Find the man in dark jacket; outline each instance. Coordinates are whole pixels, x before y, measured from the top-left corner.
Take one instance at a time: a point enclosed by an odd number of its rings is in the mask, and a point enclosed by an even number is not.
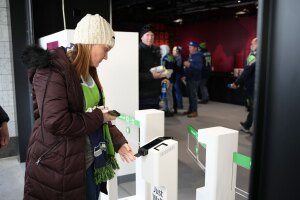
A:
[[[189,50],[190,54],[188,60],[184,62],[184,66],[187,83],[188,90],[189,94],[189,109],[185,113],[189,118],[198,116],[197,110],[198,90],[200,84],[201,78],[201,73],[203,65],[203,55],[202,53],[198,51],[198,43],[193,41],[189,43]]]
[[[231,84],[231,88],[235,89],[242,85],[244,86],[244,90],[246,97],[246,106],[248,113],[247,117],[245,122],[240,122],[241,128],[241,130],[247,133],[250,133],[250,129],[252,125],[253,121],[253,102],[254,92],[255,74],[256,56],[257,42],[257,38],[254,38],[251,42],[251,51],[248,57],[247,58],[247,62],[243,72],[239,78],[233,83]]]
[[[150,69],[160,65],[160,49],[154,45],[154,33],[152,25],[147,25],[142,28],[140,33],[141,41],[139,45],[139,109],[159,109],[159,98],[161,89],[161,85],[162,77],[161,72],[150,72]]]
[[[0,105],[0,149],[2,146],[6,146],[9,142],[9,135],[7,123],[9,120],[9,118],[7,114]]]

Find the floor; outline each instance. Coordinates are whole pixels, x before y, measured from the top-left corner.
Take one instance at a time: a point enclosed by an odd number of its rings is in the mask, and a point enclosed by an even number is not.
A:
[[[184,110],[179,110],[179,113],[173,117],[166,118],[165,133],[168,136],[173,136],[179,143],[179,157],[178,200],[196,200],[196,189],[200,187],[204,186],[205,174],[196,163],[187,151],[187,135],[186,126],[189,124],[198,129],[218,126],[222,126],[233,129],[239,130],[239,122],[245,119],[247,112],[246,114],[245,107],[241,106],[216,102],[209,102],[207,105],[199,104],[198,111],[199,116],[196,118],[188,118],[182,114]],[[17,200],[22,199],[24,170],[24,163],[19,164],[17,157],[8,157],[10,158],[0,159],[0,189],[1,199],[10,200]],[[243,154],[247,156],[251,156],[251,141],[252,137],[248,134],[241,132],[239,134],[239,153]],[[237,174],[237,187],[245,191],[248,191],[249,178],[249,170],[238,167]],[[119,198],[135,195],[135,181],[130,181],[119,184],[118,193],[119,191]],[[236,194],[236,200],[242,200],[246,198]],[[187,99],[184,99],[184,107],[187,108]],[[201,149],[200,155],[205,154],[205,150]]]

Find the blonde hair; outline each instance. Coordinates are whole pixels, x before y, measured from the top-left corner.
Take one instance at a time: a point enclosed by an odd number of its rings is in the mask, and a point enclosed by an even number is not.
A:
[[[95,67],[90,67],[91,65],[91,50],[93,46],[93,44],[75,44],[72,50],[70,50],[67,54],[72,63],[75,68],[75,70],[79,79],[80,79],[82,76],[84,80],[87,81],[89,74],[90,74],[100,89],[101,89],[101,85],[98,76],[97,71]]]

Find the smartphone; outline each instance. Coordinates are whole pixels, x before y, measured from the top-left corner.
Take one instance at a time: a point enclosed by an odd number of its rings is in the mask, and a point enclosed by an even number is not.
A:
[[[112,110],[108,111],[109,114],[116,117],[120,116],[120,113],[117,111],[115,110]]]

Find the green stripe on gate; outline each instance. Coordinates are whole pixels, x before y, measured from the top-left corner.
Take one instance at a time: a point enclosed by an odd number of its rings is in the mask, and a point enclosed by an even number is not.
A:
[[[244,155],[240,154],[236,152],[234,152],[233,155],[233,162],[242,167],[247,168],[245,169],[250,169],[251,167],[251,158]]]
[[[198,142],[198,131],[190,125],[187,125],[187,129],[188,133],[194,137],[194,140],[195,138]]]
[[[195,128],[190,125],[187,125],[187,130],[190,135],[198,142],[198,132]],[[202,143],[200,143],[203,148],[206,148],[206,144]]]
[[[140,122],[132,117],[122,114],[117,118],[131,124],[136,125],[134,126],[140,127]]]

